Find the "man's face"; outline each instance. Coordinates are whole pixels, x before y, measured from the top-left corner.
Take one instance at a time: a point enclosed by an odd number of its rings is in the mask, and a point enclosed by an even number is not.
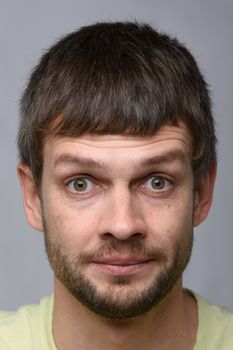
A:
[[[103,316],[114,318],[125,318],[143,314],[161,301],[178,281],[190,257],[192,246],[194,195],[191,162],[191,139],[185,127],[163,126],[153,137],[141,137],[118,135],[85,135],[81,137],[57,137],[46,140],[44,150],[44,164],[41,188],[42,212],[47,254],[56,276],[73,295],[91,310]]]
[[[75,297],[92,310],[104,316],[115,318],[124,318],[142,314],[158,303],[171,289],[180,277],[190,257],[192,245],[193,213],[193,178],[190,158],[191,154],[191,139],[185,127],[164,126],[152,137],[116,136],[111,135],[99,136],[86,135],[78,138],[64,137],[52,138],[46,141],[44,151],[44,165],[41,196],[46,248],[49,259],[56,276]]]

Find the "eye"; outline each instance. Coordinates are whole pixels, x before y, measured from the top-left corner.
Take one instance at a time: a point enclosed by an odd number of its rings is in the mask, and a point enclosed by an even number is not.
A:
[[[144,189],[151,191],[160,192],[168,190],[171,186],[172,185],[170,181],[165,178],[161,176],[156,176],[154,175],[146,180],[142,185],[141,187]]]
[[[86,178],[82,177],[78,177],[68,182],[68,187],[74,192],[82,193],[86,193],[92,191],[95,186],[93,182],[90,180]]]

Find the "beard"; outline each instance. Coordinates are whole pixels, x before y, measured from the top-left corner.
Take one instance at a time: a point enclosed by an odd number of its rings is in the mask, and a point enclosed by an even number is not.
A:
[[[56,277],[73,296],[76,300],[80,302],[90,310],[99,315],[111,319],[120,320],[138,316],[145,314],[162,301],[164,297],[168,294],[181,276],[190,259],[193,241],[193,231],[192,226],[177,240],[173,244],[172,258],[168,261],[167,255],[161,248],[146,248],[141,240],[135,239],[132,237],[128,240],[123,242],[113,237],[112,240],[107,241],[95,251],[84,251],[78,256],[74,258],[70,257],[69,251],[64,242],[52,241],[50,232],[44,219],[45,245],[46,251],[50,265],[54,272]],[[158,268],[159,266],[159,272],[155,273],[150,283],[146,284],[138,283],[132,280],[131,276],[113,276],[109,285],[105,290],[101,290],[82,270],[83,264],[111,255],[116,252],[119,254],[127,253],[129,255],[139,256],[149,260],[154,260]]]

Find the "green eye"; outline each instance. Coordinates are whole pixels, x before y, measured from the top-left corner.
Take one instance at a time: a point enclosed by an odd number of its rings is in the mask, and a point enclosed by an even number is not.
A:
[[[81,191],[81,192],[86,190],[88,186],[87,181],[84,179],[78,179],[74,180],[73,186],[76,191]]]
[[[69,182],[68,186],[74,191],[79,192],[83,192],[88,191],[92,189],[92,182],[90,180],[83,178],[76,178]]]
[[[165,186],[165,179],[161,177],[155,176],[157,177],[153,177],[151,181],[151,185],[153,189],[158,190],[160,190],[164,188]]]
[[[165,178],[161,176],[154,176],[156,175],[152,176],[145,181],[142,186],[143,188],[153,192],[160,192],[168,190],[171,185],[172,185],[170,181]]]

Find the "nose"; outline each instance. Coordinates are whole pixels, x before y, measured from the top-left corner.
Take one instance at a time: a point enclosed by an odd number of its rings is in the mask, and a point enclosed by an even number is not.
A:
[[[132,194],[128,188],[121,188],[117,187],[109,194],[105,204],[105,210],[101,220],[100,226],[100,230],[102,239],[115,238],[119,240],[127,240],[133,237],[136,238],[141,238],[145,237],[146,231],[146,225],[143,217],[141,205],[138,199]]]

